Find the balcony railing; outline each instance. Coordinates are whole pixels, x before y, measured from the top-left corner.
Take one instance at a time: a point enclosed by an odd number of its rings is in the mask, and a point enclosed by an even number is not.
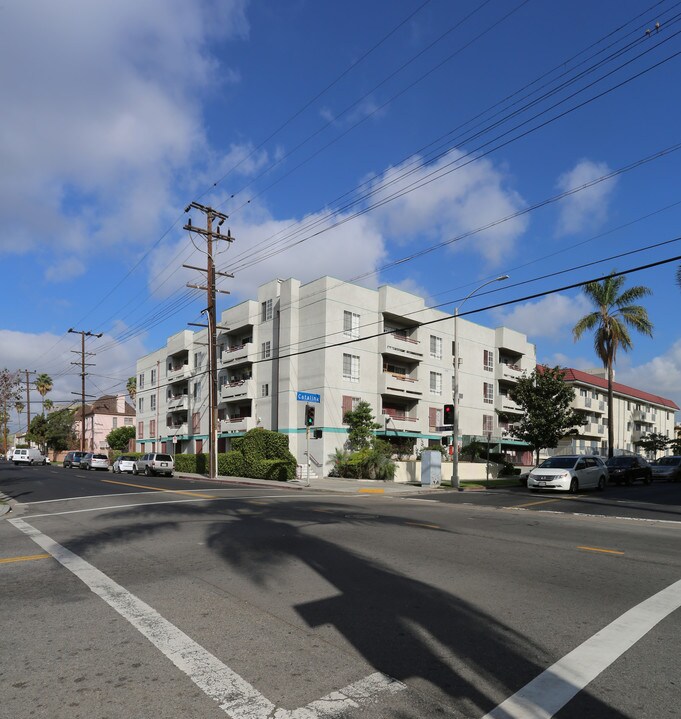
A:
[[[221,355],[221,360],[223,364],[234,364],[243,361],[254,361],[256,353],[255,346],[251,341],[249,343],[233,345],[226,348]]]
[[[188,435],[188,423],[184,423],[176,424],[168,424],[166,427],[166,433],[170,436]]]
[[[188,410],[188,395],[184,394],[181,395],[171,396],[167,398],[167,403],[166,403],[168,411]]]
[[[420,360],[423,356],[420,341],[398,333],[390,333],[382,335],[378,338],[379,350],[380,353],[391,354],[398,356],[408,357],[414,360]]]
[[[391,394],[417,396],[423,395],[417,378],[414,378],[407,375],[388,372],[383,372],[381,381],[380,392],[386,394]]]
[[[238,417],[232,417],[220,420],[220,429],[222,433],[237,433],[246,432],[256,427],[257,425],[257,421],[255,417],[245,417],[242,416]]]
[[[498,363],[497,368],[497,378],[500,379],[515,381],[523,376],[523,371],[519,364],[503,361]]]
[[[385,425],[386,433],[390,434],[391,431],[417,431],[418,418],[415,416],[411,416],[406,413],[394,413],[384,409],[385,419]]]
[[[167,373],[167,377],[169,381],[175,381],[186,378],[190,376],[191,372],[190,368],[188,364],[184,364],[180,365],[174,365],[168,366]]]
[[[253,398],[255,386],[253,378],[228,382],[222,385],[220,389],[220,396],[223,401],[228,401],[236,399]]]

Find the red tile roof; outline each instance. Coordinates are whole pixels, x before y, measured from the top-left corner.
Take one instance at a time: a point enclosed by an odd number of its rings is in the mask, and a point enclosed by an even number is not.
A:
[[[649,393],[617,382],[613,382],[613,392],[621,395],[625,395],[651,403],[667,407],[679,411],[679,407],[673,400]],[[571,381],[589,384],[598,387],[607,391],[608,384],[607,379],[599,377],[583,371],[568,367],[565,371],[565,381]]]

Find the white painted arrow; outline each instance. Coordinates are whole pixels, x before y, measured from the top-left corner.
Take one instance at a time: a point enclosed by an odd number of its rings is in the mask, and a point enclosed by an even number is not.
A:
[[[154,609],[86,561],[21,519],[13,519],[9,522],[23,532],[76,576],[139,631],[197,685],[207,695],[217,702],[222,710],[234,719],[330,719],[352,708],[357,708],[372,701],[382,692],[394,693],[406,689],[404,684],[378,672],[298,709],[288,710],[277,707],[239,675],[163,617]]]

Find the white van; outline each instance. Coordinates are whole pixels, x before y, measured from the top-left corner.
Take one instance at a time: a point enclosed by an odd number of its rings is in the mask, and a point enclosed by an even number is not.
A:
[[[23,448],[21,449],[15,449],[12,458],[12,460],[15,465],[24,464],[30,465],[37,464],[46,464],[46,459],[37,448]]]

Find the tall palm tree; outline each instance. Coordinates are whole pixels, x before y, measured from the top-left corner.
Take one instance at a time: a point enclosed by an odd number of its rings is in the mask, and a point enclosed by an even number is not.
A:
[[[50,392],[53,387],[53,383],[52,378],[48,375],[44,373],[38,375],[35,381],[36,387],[42,398],[43,402],[43,417],[45,413],[45,398],[46,394]]]
[[[137,381],[135,376],[129,378],[126,385],[126,389],[134,405],[137,392],[136,383]]]
[[[48,413],[52,410],[54,406],[54,402],[48,398],[43,401],[43,410],[48,412]]]
[[[627,351],[633,348],[629,328],[651,337],[653,326],[644,307],[633,303],[645,296],[652,294],[650,289],[644,286],[635,286],[621,292],[626,276],[610,276],[599,282],[588,283],[582,289],[597,309],[580,319],[572,330],[575,342],[587,331],[594,331],[594,350],[607,371],[608,393],[608,456],[612,458],[614,450],[613,395],[613,369],[619,349]]]
[[[20,401],[16,401],[15,404],[15,408],[17,412],[19,423],[19,431],[21,430],[21,426],[22,420],[21,416],[25,408],[25,407],[24,403]]]

